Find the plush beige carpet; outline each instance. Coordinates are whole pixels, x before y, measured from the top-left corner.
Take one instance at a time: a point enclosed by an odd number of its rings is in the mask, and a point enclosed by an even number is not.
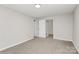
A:
[[[54,39],[51,37],[49,37],[45,39],[43,38],[36,38],[32,40],[26,42],[13,47],[0,52],[2,54],[77,54],[77,52],[72,42],[68,41],[66,41]]]

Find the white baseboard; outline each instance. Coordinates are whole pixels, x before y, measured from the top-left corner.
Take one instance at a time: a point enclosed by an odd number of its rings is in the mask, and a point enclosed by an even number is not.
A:
[[[74,43],[74,41],[71,42],[74,44],[74,45],[78,53],[79,53],[79,48],[77,48],[77,47]]]
[[[65,39],[60,38],[62,39],[59,38],[52,38],[54,39],[66,41],[72,41],[74,40]]]
[[[30,37],[29,39],[22,41],[12,45],[5,47],[0,49],[0,51],[2,51],[15,46],[21,44],[30,40],[34,39],[34,37]]]
[[[79,47],[78,49],[76,45],[75,45],[73,40],[66,40],[64,39],[64,41],[72,41],[72,42],[78,53],[79,53]],[[63,40],[63,39],[55,38],[53,39],[59,40]]]

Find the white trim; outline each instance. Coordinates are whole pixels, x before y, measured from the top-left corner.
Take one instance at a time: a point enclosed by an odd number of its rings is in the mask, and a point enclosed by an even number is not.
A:
[[[76,49],[79,54],[79,48],[77,48],[77,47],[74,43],[74,41],[71,42],[73,43],[75,48],[76,48]]]
[[[62,39],[59,38],[52,38],[54,39],[66,41],[72,41],[74,40],[65,39],[60,38]]]
[[[71,41],[76,49],[79,54],[79,47],[78,49],[76,45],[75,45],[73,40],[66,40],[55,38],[53,39],[60,40],[67,41]]]
[[[30,40],[34,39],[34,37],[30,37],[30,38],[24,41],[20,42],[17,43],[6,47],[0,49],[0,51],[2,51],[15,46],[21,44]]]

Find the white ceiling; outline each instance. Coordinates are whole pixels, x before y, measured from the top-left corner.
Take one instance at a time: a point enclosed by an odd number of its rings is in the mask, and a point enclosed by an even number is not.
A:
[[[44,17],[51,16],[55,15],[68,13],[72,13],[76,5],[74,4],[41,4],[41,7],[40,8],[36,8],[35,9],[34,4],[4,4],[3,6],[10,8],[17,11],[25,14],[29,16],[36,17]]]

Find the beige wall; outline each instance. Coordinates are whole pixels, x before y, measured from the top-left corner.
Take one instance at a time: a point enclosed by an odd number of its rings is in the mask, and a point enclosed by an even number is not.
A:
[[[54,16],[53,23],[53,29],[54,39],[59,39],[68,41],[72,41],[72,34],[73,30],[72,32],[73,26],[73,18],[72,14],[63,14],[65,15],[60,15]]]
[[[19,13],[4,7],[1,7],[0,5],[0,50],[10,47],[22,42],[26,41],[30,39],[33,39],[33,23],[32,18],[29,17],[21,14]]]
[[[78,5],[75,10],[74,15],[74,27],[73,30],[74,28],[73,37],[73,42],[79,53],[79,5]]]

